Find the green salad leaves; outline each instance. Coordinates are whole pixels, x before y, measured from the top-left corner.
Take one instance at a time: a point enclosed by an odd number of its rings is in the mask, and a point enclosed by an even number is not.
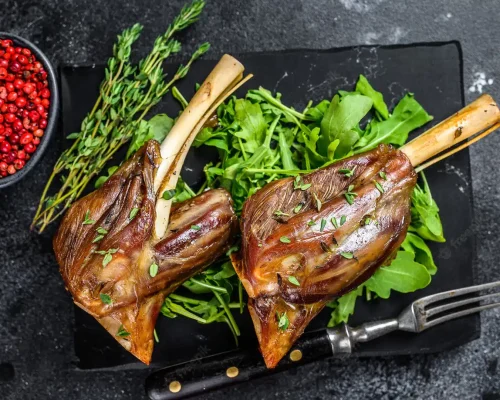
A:
[[[237,214],[241,212],[244,201],[267,183],[286,176],[296,176],[295,187],[300,191],[303,185],[299,175],[349,156],[370,150],[382,143],[400,146],[407,141],[409,133],[433,119],[410,94],[405,95],[390,113],[381,93],[375,90],[364,76],[360,76],[353,92],[341,91],[330,100],[323,100],[316,104],[309,102],[302,113],[283,104],[280,93],[275,96],[264,88],[249,91],[244,99],[233,97],[217,108],[218,126],[205,127],[194,140],[194,147],[209,146],[216,148],[219,154],[219,162],[205,166],[206,181],[200,189],[223,187],[231,193]],[[329,327],[347,321],[354,312],[357,299],[363,296],[368,300],[375,298],[388,299],[392,291],[407,293],[426,287],[437,270],[430,250],[425,240],[444,242],[444,237],[438,207],[433,199],[425,176],[421,172],[421,182],[416,187],[411,198],[412,221],[406,238],[390,263],[378,269],[376,273],[362,285],[327,305],[332,309]],[[232,312],[244,312],[243,289],[229,260],[227,256],[201,273],[185,282],[178,290],[167,298],[161,312],[169,318],[184,316],[202,323],[221,322],[228,324],[237,342],[240,331]],[[169,133],[174,121],[165,115],[159,115],[146,122],[146,126],[132,139],[127,158],[152,137],[160,141]],[[163,198],[183,201],[197,195],[186,183],[180,180],[175,190],[164,192]],[[186,100],[177,89],[173,88],[174,97],[185,107]],[[346,217],[331,222],[342,226]],[[285,244],[289,239],[282,236],[281,241]],[[301,284],[292,278],[291,284]],[[341,171],[347,175],[354,171]],[[236,246],[226,254],[236,251]]]
[[[244,201],[268,182],[286,176],[297,176],[349,156],[370,150],[382,143],[400,146],[406,142],[411,132],[433,119],[415,99],[412,94],[405,95],[390,113],[381,93],[375,90],[364,76],[360,77],[353,92],[340,91],[331,101],[325,100],[313,105],[311,101],[302,112],[296,110],[283,104],[280,94],[275,95],[263,88],[249,91],[244,99],[233,98],[218,108],[217,113],[219,124],[216,128],[204,128],[197,138],[194,145],[198,147],[203,145],[217,147],[221,160],[215,165],[207,165],[205,171],[208,187],[224,187],[232,194],[237,212],[241,211]],[[357,298],[364,294],[368,300],[375,297],[387,299],[392,291],[404,293],[412,292],[427,286],[436,270],[431,252],[424,240],[444,241],[438,207],[432,198],[427,181],[421,173],[422,183],[417,186],[411,198],[412,223],[406,239],[390,264],[382,267],[367,281],[355,290],[331,302],[332,314],[329,327],[347,321],[354,311]]]
[[[227,324],[233,334],[236,344],[238,344],[238,338],[240,331],[231,310],[236,310],[240,313],[244,311],[243,292],[241,283],[237,277],[230,261],[226,259],[210,267],[195,277],[190,279],[183,284],[181,289],[167,297],[161,311],[163,315],[169,318],[176,318],[178,315],[193,319],[202,324],[208,324],[214,322],[222,322]]]

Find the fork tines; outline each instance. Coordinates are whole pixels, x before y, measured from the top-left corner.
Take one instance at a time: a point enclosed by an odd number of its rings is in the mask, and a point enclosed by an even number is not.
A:
[[[500,292],[481,295],[474,295],[481,291],[500,287],[500,281],[458,289],[431,295],[417,300],[411,305],[420,331],[444,322],[474,313],[500,306],[500,302],[490,302],[483,304],[480,302],[493,299],[497,296],[500,300]],[[472,295],[465,298],[466,295]]]

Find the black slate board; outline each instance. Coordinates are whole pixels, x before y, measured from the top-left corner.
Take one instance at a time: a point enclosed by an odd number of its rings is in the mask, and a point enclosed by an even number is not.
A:
[[[273,91],[282,92],[284,103],[300,109],[311,99],[315,101],[331,97],[338,89],[352,89],[359,74],[364,73],[377,90],[382,91],[391,109],[406,92],[414,92],[417,99],[435,118],[425,129],[449,116],[464,105],[461,50],[458,42],[446,43],[380,47],[359,47],[320,51],[306,50],[266,53],[243,54],[238,57],[255,77],[244,88],[249,89],[261,85]],[[439,269],[430,287],[417,293],[403,295],[394,293],[389,300],[378,300],[367,303],[360,301],[350,323],[354,324],[396,316],[408,303],[421,296],[473,284],[473,262],[475,254],[474,238],[471,226],[473,220],[469,152],[465,150],[429,169],[427,176],[436,201],[440,205],[447,244],[430,244]],[[161,342],[155,345],[152,366],[166,366],[235,349],[234,340],[225,323],[205,326],[183,318],[172,320],[160,316],[156,329]],[[441,351],[476,339],[480,333],[480,321],[478,316],[471,316],[436,327],[419,335],[398,332],[360,346],[356,354],[362,356],[414,354]],[[80,369],[115,368],[134,368],[143,366],[117,344],[92,317],[76,308],[75,349]],[[61,69],[63,104],[63,124],[65,135],[78,130],[80,122],[91,107],[98,93],[98,86],[103,76],[103,67],[66,67]],[[194,187],[202,182],[202,166],[214,157],[214,153],[206,150],[192,149],[188,157],[182,177]],[[194,93],[194,82],[201,82],[216,63],[215,59],[197,61],[187,79],[177,86],[188,99]],[[256,339],[249,316],[245,314],[236,318],[241,328],[240,349],[256,348]],[[154,110],[174,115],[180,110],[175,102],[169,96]],[[308,332],[325,328],[330,313],[326,310],[309,325]]]

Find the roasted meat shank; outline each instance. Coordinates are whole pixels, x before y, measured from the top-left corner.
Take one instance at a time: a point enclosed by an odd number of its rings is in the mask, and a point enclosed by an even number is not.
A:
[[[340,296],[361,284],[381,265],[397,251],[406,234],[410,221],[410,195],[416,183],[417,175],[405,154],[385,144],[372,151],[343,160],[302,177],[301,184],[310,186],[307,190],[295,189],[295,178],[288,178],[274,181],[252,196],[244,205],[241,224],[242,238],[241,261],[234,264],[250,298],[249,307],[266,363],[270,367],[275,366],[312,319],[332,298]],[[277,315],[287,315],[290,325],[284,330],[279,328]],[[339,170],[354,170],[353,176],[348,177]],[[276,209],[290,216],[276,218]],[[302,207],[298,214],[293,211],[300,203]],[[290,281],[297,279],[299,285]]]
[[[249,296],[248,306],[266,365],[272,369],[288,351],[310,322],[328,302],[348,292],[363,283],[381,266],[391,261],[405,237],[410,223],[410,197],[417,180],[416,166],[455,144],[498,123],[500,116],[498,108],[491,97],[484,96],[399,150],[387,145],[380,145],[374,150],[342,160],[303,176],[286,178],[269,183],[246,201],[242,210],[241,223],[242,245],[239,253],[232,255],[233,265]],[[288,322],[283,323],[283,314]]]
[[[62,277],[76,304],[94,317],[128,350],[145,363],[149,362],[153,348],[153,329],[165,297],[186,280],[214,261],[226,251],[237,228],[237,221],[229,194],[223,189],[211,190],[184,202],[175,204],[171,210],[169,228],[160,240],[152,235],[155,218],[155,193],[153,187],[154,176],[159,160],[159,144],[152,139],[128,161],[99,189],[75,203],[66,214],[54,239],[54,248]],[[154,263],[158,266],[156,276],[151,276],[151,267]],[[102,239],[96,242],[99,232],[107,232]],[[138,210],[136,215],[132,218],[134,210]],[[84,223],[90,219],[93,223]]]
[[[221,102],[242,84],[243,66],[231,56],[225,54],[201,86],[162,144],[152,140],[148,142],[117,170],[102,187],[74,203],[64,217],[53,242],[62,277],[76,304],[97,319],[117,341],[144,363],[149,364],[153,349],[153,333],[155,324],[165,297],[186,280],[213,262],[227,250],[237,229],[237,221],[229,194],[223,189],[210,190],[189,200],[176,204],[162,198],[163,191],[175,188],[187,153],[196,135]]]

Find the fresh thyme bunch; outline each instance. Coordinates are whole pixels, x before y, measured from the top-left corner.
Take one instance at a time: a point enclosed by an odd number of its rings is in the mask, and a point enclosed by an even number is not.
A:
[[[145,115],[155,106],[177,81],[185,77],[194,61],[208,51],[210,44],[204,43],[195,51],[186,65],[181,65],[174,76],[167,82],[161,65],[171,55],[179,52],[182,44],[172,37],[198,20],[205,4],[204,0],[194,0],[191,4],[185,5],[164,34],[157,38],[150,53],[135,66],[130,63],[132,45],[139,38],[143,26],[136,24],[122,32],[113,48],[113,55],[108,61],[103,82],[101,83],[99,96],[93,108],[82,122],[80,132],[69,135],[67,139],[75,139],[73,145],[62,153],[56,163],[42,194],[38,208],[31,227],[41,232],[52,222],[56,220],[81,195],[88,184],[103,168],[119,148],[130,140],[134,133],[139,133],[149,129],[148,124],[144,119]],[[58,177],[63,184],[53,195],[49,194],[55,185]]]

